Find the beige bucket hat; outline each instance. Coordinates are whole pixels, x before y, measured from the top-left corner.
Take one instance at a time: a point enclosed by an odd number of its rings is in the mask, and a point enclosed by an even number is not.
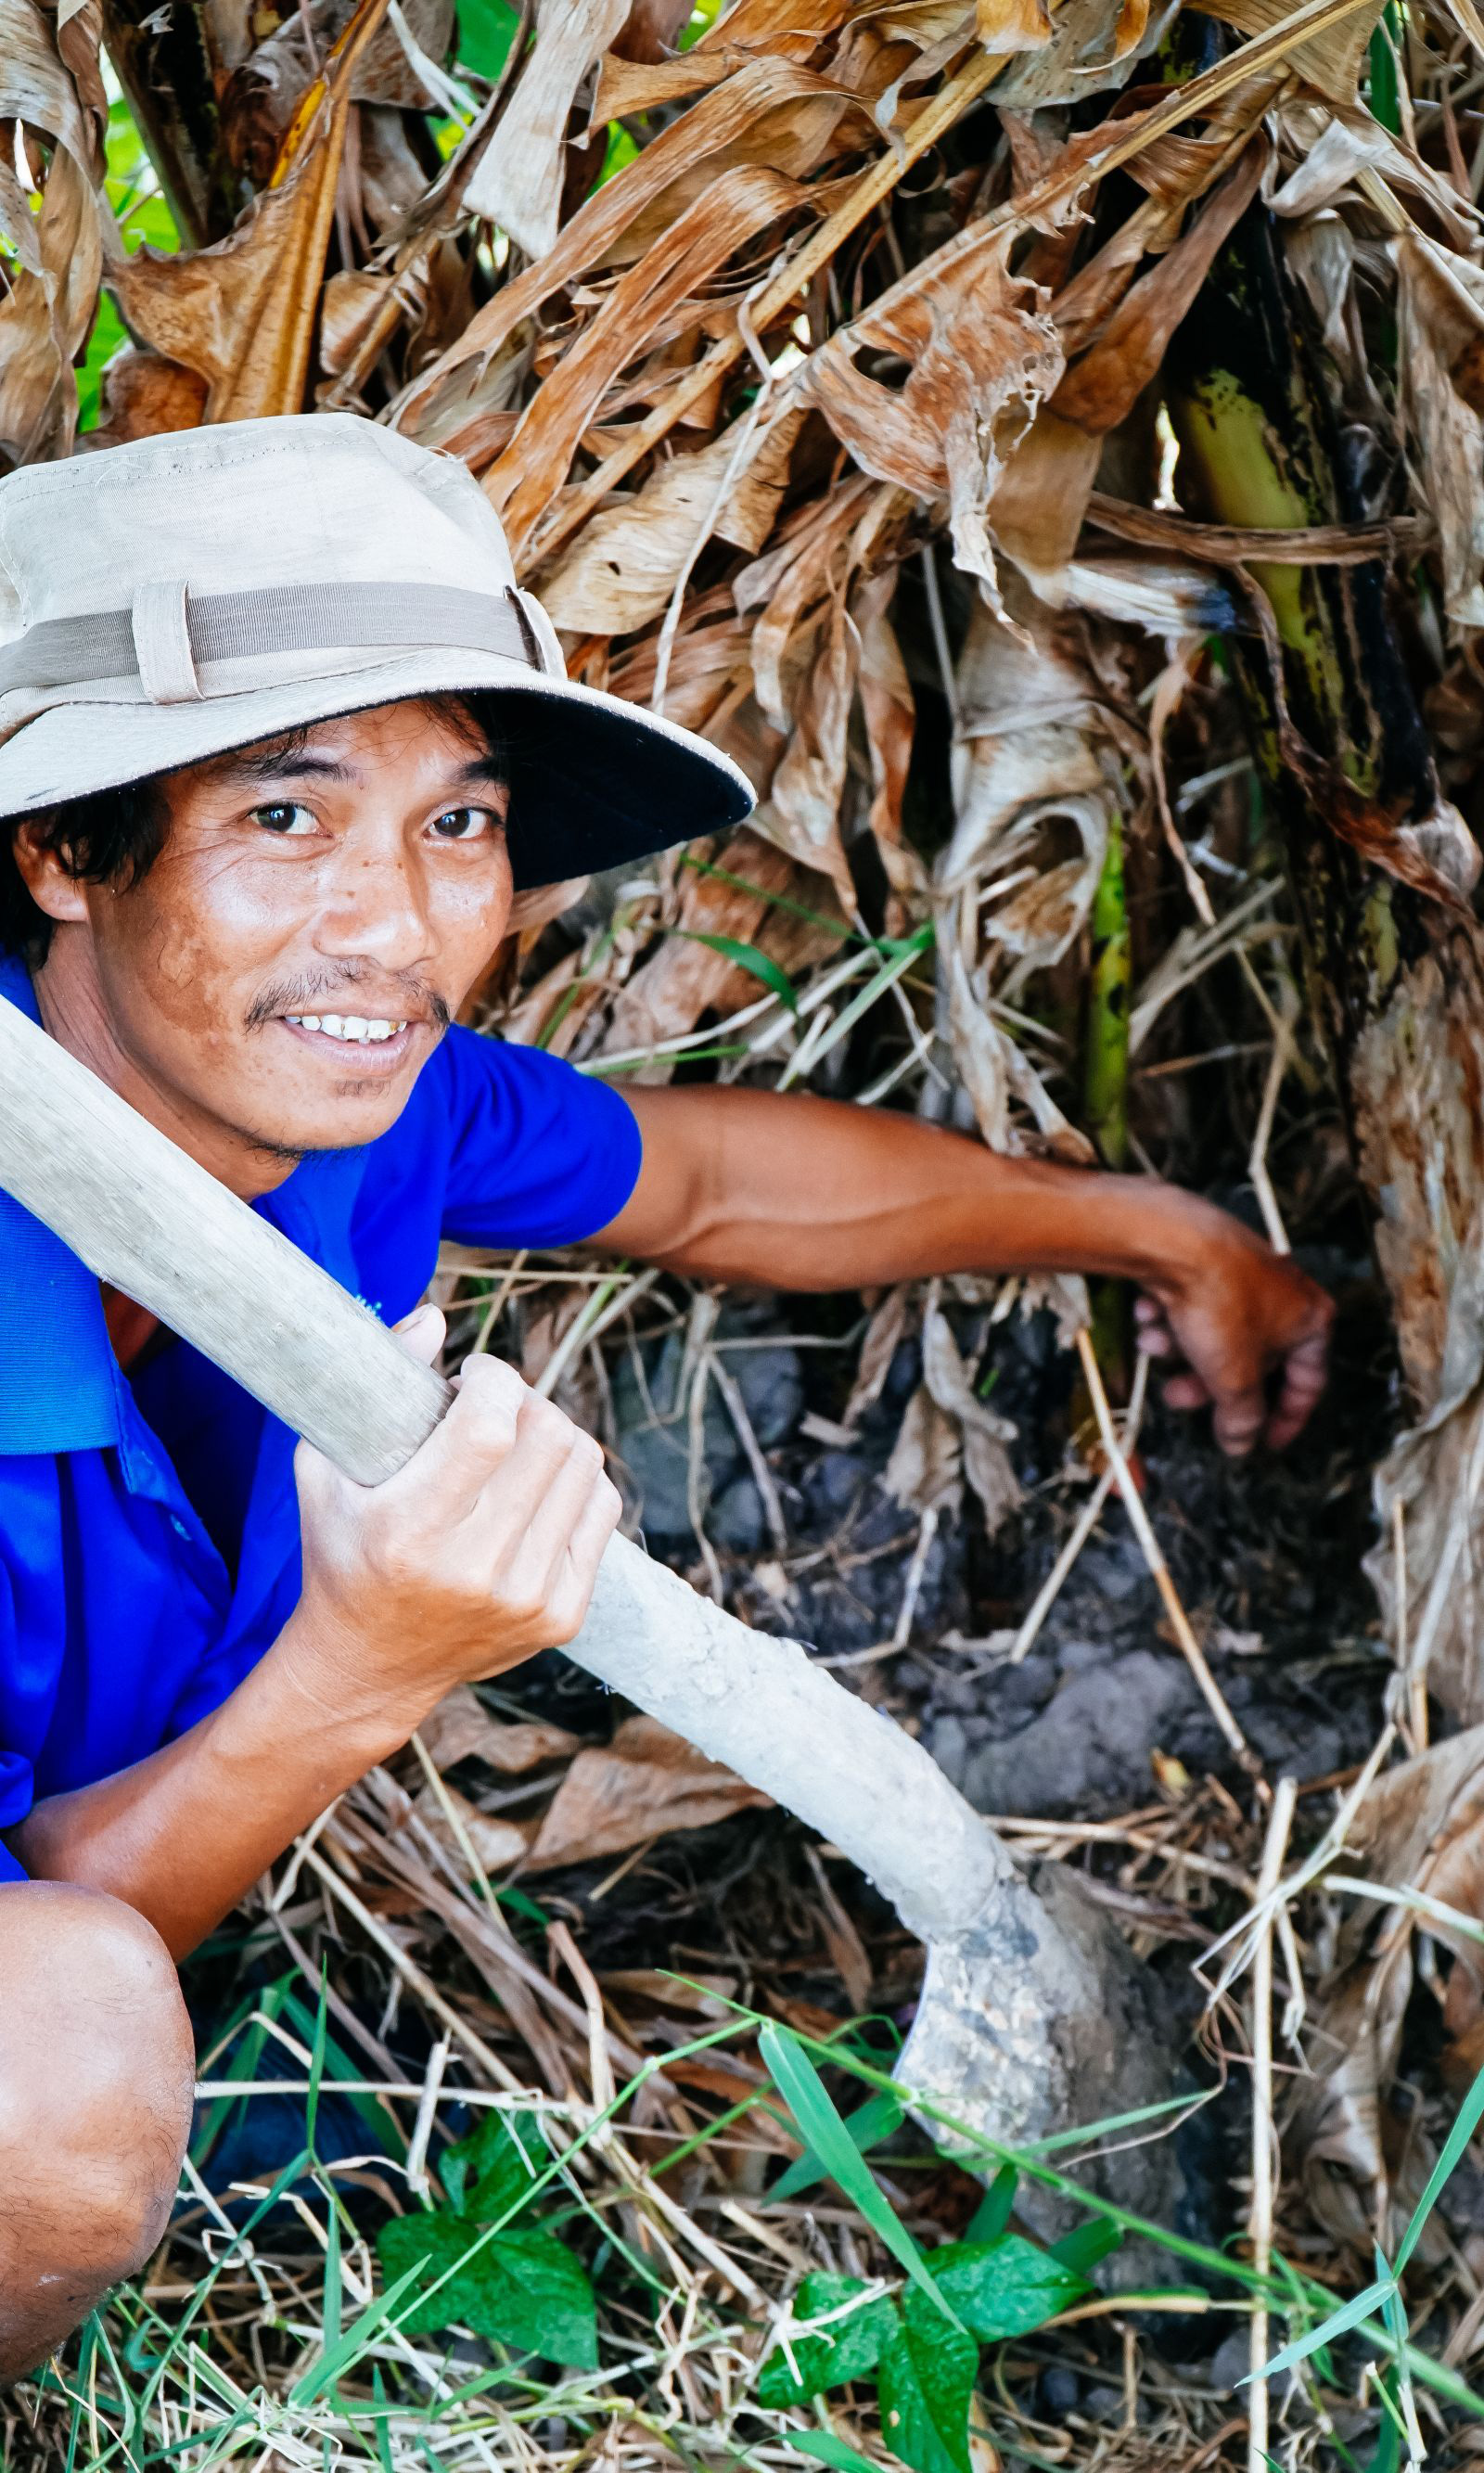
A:
[[[511,850],[517,887],[584,875],[734,824],[751,812],[754,794],[739,768],[687,731],[567,679],[557,636],[534,596],[517,588],[499,519],[467,468],[354,415],[299,415],[168,434],[19,471],[0,481],[0,818],[117,786],[348,710],[449,690],[498,689],[507,699],[512,778]]]

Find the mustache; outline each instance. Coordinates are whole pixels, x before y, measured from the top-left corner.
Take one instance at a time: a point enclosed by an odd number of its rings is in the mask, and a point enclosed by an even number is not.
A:
[[[343,997],[375,976],[370,967],[347,964],[336,970],[300,974],[269,983],[251,1003],[246,1017],[246,1026],[252,1029],[285,1014],[327,1009],[323,1000]],[[430,984],[409,973],[394,973],[390,982],[400,991],[397,1005],[380,1008],[387,1016],[411,1020],[426,1019],[441,1034],[451,1024],[452,1011],[445,998]],[[387,983],[383,975],[377,982],[383,989]]]

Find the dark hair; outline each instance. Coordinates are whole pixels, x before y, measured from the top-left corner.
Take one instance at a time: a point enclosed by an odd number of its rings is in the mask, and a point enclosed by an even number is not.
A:
[[[163,848],[168,822],[164,774],[156,774],[109,789],[60,802],[12,822],[8,833],[0,833],[0,953],[19,953],[33,969],[46,960],[54,924],[33,900],[16,862],[13,840],[22,824],[29,824],[39,846],[57,857],[72,878],[125,890],[146,875]],[[497,691],[469,691],[404,701],[435,703],[451,711],[509,774],[509,756],[501,698]],[[277,754],[307,738],[310,724],[262,742]]]
[[[15,819],[0,851],[0,951],[19,952],[33,968],[45,961],[54,924],[35,903],[15,859],[14,838],[22,823],[29,823],[36,840],[78,880],[111,883],[122,889],[146,873],[162,848],[167,821],[159,775],[59,804],[24,819]]]

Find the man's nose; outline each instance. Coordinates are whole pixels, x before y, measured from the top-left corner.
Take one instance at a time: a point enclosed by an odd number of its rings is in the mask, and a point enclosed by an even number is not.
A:
[[[322,907],[316,937],[317,948],[329,958],[365,958],[395,972],[415,968],[431,958],[431,924],[421,875],[398,835],[395,842],[339,852]]]

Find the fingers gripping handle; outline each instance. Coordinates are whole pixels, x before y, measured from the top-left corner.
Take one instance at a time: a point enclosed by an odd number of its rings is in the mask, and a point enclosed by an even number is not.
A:
[[[377,1483],[404,1465],[443,1416],[452,1394],[440,1374],[410,1357],[369,1310],[5,999],[0,998],[0,1184],[104,1280],[154,1312],[359,1483]],[[917,1742],[833,1682],[797,1645],[748,1630],[621,1537],[610,1540],[586,1624],[569,1651],[576,1661],[805,1819],[859,1863],[924,1937],[968,1922],[1010,1867],[1006,1853]]]

